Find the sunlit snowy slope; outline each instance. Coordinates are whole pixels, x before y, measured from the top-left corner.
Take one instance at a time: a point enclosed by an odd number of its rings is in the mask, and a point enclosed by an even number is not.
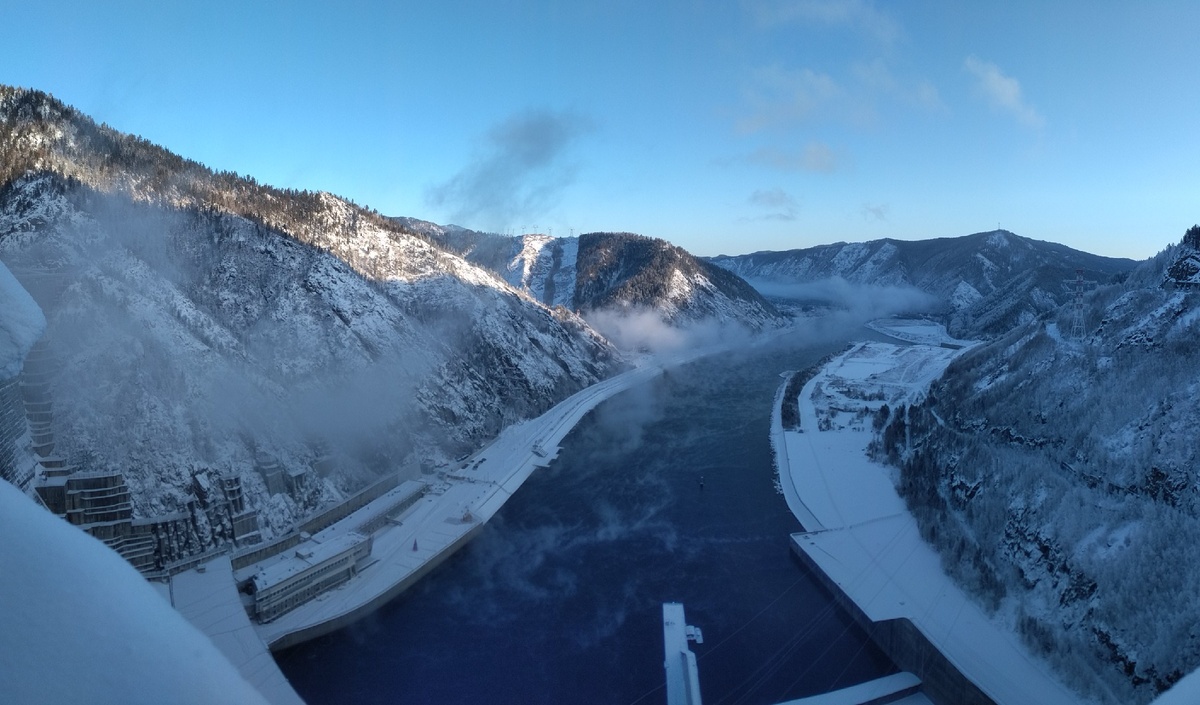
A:
[[[777,325],[782,319],[777,309],[742,279],[665,241],[628,233],[587,233],[577,237],[555,237],[539,234],[510,237],[478,232],[452,226],[445,227],[404,217],[399,221],[461,253],[469,260],[501,275],[511,284],[547,305],[558,305],[581,312],[586,318],[595,313],[613,314],[649,312],[662,321],[679,327],[697,323],[728,324],[754,329]]]
[[[138,516],[176,512],[195,490],[195,473],[206,468],[242,475],[250,504],[264,517],[268,534],[380,471],[455,454],[484,440],[512,421],[535,416],[569,394],[608,375],[620,364],[616,349],[573,313],[548,308],[481,268],[379,215],[329,194],[276,190],[230,173],[216,173],[146,142],[102,126],[42,93],[0,87],[0,256],[47,313],[58,451],[89,467],[122,470],[130,483]],[[292,468],[319,468],[303,491],[269,493],[253,467],[265,459]]]

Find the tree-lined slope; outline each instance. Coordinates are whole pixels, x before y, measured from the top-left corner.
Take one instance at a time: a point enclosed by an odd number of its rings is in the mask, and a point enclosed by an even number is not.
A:
[[[881,450],[901,466],[901,489],[928,539],[940,548],[950,571],[987,604],[1009,616],[1020,631],[1082,689],[1113,703],[1143,703],[1200,665],[1200,563],[1196,554],[1200,541],[1200,449],[1194,436],[1200,421],[1200,294],[1195,265],[1200,255],[1200,228],[1193,228],[1182,242],[1135,269],[1123,282],[1098,289],[1085,301],[1084,340],[1072,340],[1070,312],[1045,317],[962,356],[933,387],[926,403],[895,415],[883,435]]]
[[[752,329],[779,324],[783,318],[776,308],[742,279],[663,240],[629,233],[587,233],[577,237],[556,238],[546,235],[502,236],[404,218],[399,222],[492,271],[546,305],[560,305],[587,315],[598,312],[612,313],[651,312],[668,324],[683,326],[699,322],[737,325]]]
[[[491,274],[387,218],[326,193],[281,191],[229,173],[217,173],[142,140],[100,125],[43,93],[0,87],[0,257],[38,298],[49,321],[47,340],[54,360],[55,426],[62,452],[91,467],[125,471],[140,515],[176,510],[193,496],[197,473],[209,468],[241,475],[251,500],[274,529],[376,473],[445,456],[487,438],[507,423],[539,413],[567,394],[608,375],[618,361],[615,350],[574,314],[540,305]],[[293,468],[318,467],[306,490],[272,494],[252,469],[265,458]]]

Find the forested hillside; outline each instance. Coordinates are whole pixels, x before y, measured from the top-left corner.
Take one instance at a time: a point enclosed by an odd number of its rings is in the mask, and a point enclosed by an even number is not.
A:
[[[621,360],[611,345],[573,313],[541,306],[493,275],[384,217],[328,194],[274,189],[233,174],[214,172],[147,142],[102,126],[41,92],[0,87],[0,257],[38,300],[47,316],[57,447],[78,466],[125,472],[138,516],[175,511],[188,500],[196,476],[210,470],[242,476],[250,505],[266,518],[268,533],[388,469],[418,473],[421,466],[477,445],[507,424],[540,413],[568,394],[609,375]],[[268,489],[254,468],[275,462],[312,480],[285,493]]]
[[[1083,339],[1071,339],[1071,309],[1044,316],[960,357],[920,405],[893,413],[876,451],[901,467],[900,488],[928,539],[942,550],[947,568],[986,604],[1008,619],[1078,687],[1114,703],[1146,702],[1200,664],[1200,446],[1194,441],[1200,413],[1200,230],[1192,227],[1182,242],[1135,269],[1123,282],[1100,287],[1085,299]]]
[[[590,233],[580,236],[576,264],[575,305],[580,310],[619,308],[656,308],[664,311],[669,320],[675,317],[696,320],[717,317],[759,326],[779,316],[775,308],[739,277],[692,256],[681,248],[661,240],[628,233]]]
[[[554,237],[536,234],[513,237],[477,232],[454,226],[441,226],[409,218],[399,218],[404,227],[417,231],[482,267],[493,270],[511,284],[548,306],[560,306],[580,312],[585,317],[611,321],[614,316],[647,314],[678,328],[700,323],[736,326],[754,330],[779,324],[784,318],[778,310],[740,277],[663,240],[630,233],[587,233],[577,237]]]

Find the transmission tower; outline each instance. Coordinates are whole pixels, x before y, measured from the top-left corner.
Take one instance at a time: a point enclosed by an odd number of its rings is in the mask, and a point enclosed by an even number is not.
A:
[[[1086,291],[1096,286],[1096,282],[1083,279],[1083,269],[1076,269],[1076,279],[1063,280],[1064,286],[1073,293],[1072,306],[1072,316],[1070,337],[1077,340],[1082,340],[1084,336],[1084,319],[1083,298]]]

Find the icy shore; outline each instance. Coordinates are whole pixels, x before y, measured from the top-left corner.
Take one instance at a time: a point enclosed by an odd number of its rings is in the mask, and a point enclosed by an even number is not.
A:
[[[780,486],[793,512],[808,531],[793,536],[794,543],[874,622],[906,618],[965,676],[999,705],[1079,703],[1081,698],[1061,684],[1044,662],[1030,652],[1013,630],[987,614],[947,576],[934,549],[922,540],[915,521],[894,488],[891,469],[871,461],[866,454],[872,415],[885,402],[893,409],[921,397],[959,351],[940,345],[962,341],[942,340],[935,330],[915,334],[913,325],[905,324],[905,337],[922,343],[904,346],[866,342],[835,358],[807,383],[800,394],[800,430],[784,430],[777,404],[772,423],[772,438],[780,473]]]

